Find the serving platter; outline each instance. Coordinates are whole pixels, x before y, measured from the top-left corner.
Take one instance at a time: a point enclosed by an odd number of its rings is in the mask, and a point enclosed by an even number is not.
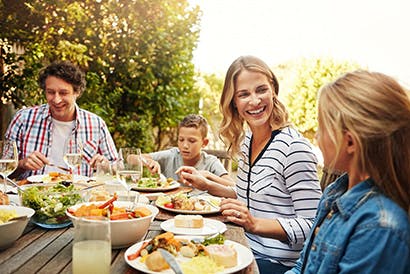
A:
[[[254,257],[250,249],[236,242],[228,240],[225,240],[224,245],[228,245],[232,247],[236,250],[237,254],[237,262],[236,266],[224,269],[217,274],[225,274],[234,273],[241,270],[250,265]],[[149,239],[135,244],[129,247],[124,254],[124,257],[127,264],[135,269],[145,273],[158,274],[156,273],[167,274],[173,274],[174,272],[170,269],[165,270],[161,271],[152,271],[148,269],[145,263],[141,262],[141,256],[133,260],[128,260],[128,255],[132,254],[139,250],[142,244],[151,240]],[[179,264],[180,263],[190,260],[190,258],[183,257],[183,256],[179,254],[175,258]],[[186,239],[198,239],[198,236],[175,236],[175,238]]]

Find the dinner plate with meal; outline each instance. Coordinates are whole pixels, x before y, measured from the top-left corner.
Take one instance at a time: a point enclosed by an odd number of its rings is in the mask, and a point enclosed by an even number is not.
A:
[[[51,172],[47,174],[35,175],[30,176],[26,179],[31,183],[57,183],[63,181],[84,182],[84,183],[90,181],[90,178],[86,176],[78,175],[74,174],[74,175],[56,172]]]
[[[189,193],[181,192],[177,192],[179,193],[166,195],[167,194],[160,195],[155,202],[156,206],[162,209],[176,213],[187,214],[211,214],[216,213],[220,211],[220,206],[221,198],[210,195],[209,194],[205,195],[190,196]]]
[[[159,177],[144,177],[139,180],[136,184],[132,184],[130,185],[133,190],[140,191],[150,192],[163,191],[167,191],[177,189],[180,185],[181,184],[171,178]]]
[[[233,273],[243,269],[249,265],[253,259],[253,255],[250,249],[236,242],[228,240],[220,233],[215,237],[209,238],[198,236],[175,236],[172,232],[167,232],[157,236],[154,238],[137,243],[128,248],[124,255],[127,264],[136,269],[145,273],[153,273],[170,274],[174,273],[164,259],[158,249],[163,248],[173,255],[181,268],[184,274],[208,273],[211,274],[215,273],[222,274]]]
[[[203,236],[216,234],[225,232],[227,229],[226,225],[222,222],[214,219],[204,218],[200,215],[185,215],[179,214],[173,218],[162,222],[160,226],[164,231],[172,232],[172,233],[180,235],[196,235]]]

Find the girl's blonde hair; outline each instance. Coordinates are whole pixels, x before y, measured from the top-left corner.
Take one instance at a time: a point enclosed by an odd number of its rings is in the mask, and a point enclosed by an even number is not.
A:
[[[244,125],[244,121],[240,116],[234,104],[235,85],[238,75],[244,70],[261,73],[267,77],[271,86],[274,91],[273,98],[274,108],[271,116],[270,123],[271,128],[278,127],[283,127],[288,125],[288,114],[284,105],[278,100],[279,84],[276,77],[266,63],[254,56],[241,56],[233,62],[226,73],[224,85],[220,101],[220,110],[223,116],[219,133],[219,136],[228,148],[228,153],[234,157],[240,153],[240,146],[243,141],[245,136]]]
[[[320,136],[322,130],[327,132],[331,140],[336,146],[335,160],[340,152],[342,137],[345,131],[349,131],[355,138],[358,144],[358,153],[354,160],[359,171],[367,173],[384,194],[392,199],[409,213],[410,182],[410,101],[408,93],[399,83],[389,76],[380,73],[364,71],[356,71],[345,75],[321,88],[319,99],[319,117],[321,124],[318,132]],[[330,167],[334,167],[334,162]]]

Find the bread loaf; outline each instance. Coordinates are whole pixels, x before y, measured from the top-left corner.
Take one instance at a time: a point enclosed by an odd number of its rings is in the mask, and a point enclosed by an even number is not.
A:
[[[231,267],[233,267],[237,265],[237,254],[236,250],[232,247],[228,245],[224,245],[212,244],[205,247],[205,251],[206,253],[217,265],[222,266],[226,268]]]
[[[204,225],[203,217],[200,215],[176,215],[174,219],[174,225],[175,227],[190,228],[202,228]]]

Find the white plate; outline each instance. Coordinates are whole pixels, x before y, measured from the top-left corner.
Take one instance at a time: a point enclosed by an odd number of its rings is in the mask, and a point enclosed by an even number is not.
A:
[[[227,228],[225,224],[222,222],[217,220],[206,218],[204,218],[204,226],[201,228],[187,228],[175,227],[174,220],[175,219],[171,219],[161,222],[160,226],[164,231],[168,231],[174,233],[174,234],[185,235],[198,235],[202,236],[225,232]]]
[[[233,247],[237,252],[237,264],[235,267],[227,268],[217,274],[224,274],[233,273],[243,269],[252,263],[254,257],[250,249],[236,242],[228,240],[225,240],[225,245],[229,245]],[[130,260],[126,257],[129,255],[136,252],[141,246],[143,242],[150,241],[151,239],[144,241],[135,244],[128,248],[124,254],[124,257],[128,265],[136,269],[145,273],[150,273],[155,274],[159,273],[164,274],[173,274],[174,272],[170,269],[159,272],[149,270],[144,263],[140,262],[141,256],[134,260]],[[179,263],[190,260],[190,258],[182,257],[184,256],[180,255],[175,258]],[[179,238],[188,239],[199,238],[196,236],[175,236],[175,238]]]
[[[157,199],[155,205],[160,208],[164,210],[170,211],[175,213],[188,214],[201,214],[199,215],[206,214],[210,214],[217,213],[220,211],[220,207],[216,206],[211,206],[211,209],[208,211],[202,210],[204,211],[196,210],[184,210],[180,209],[168,208],[158,203],[158,201]],[[202,199],[209,201],[211,198],[214,199],[218,198],[210,195],[199,195],[201,196],[196,196],[197,198]]]
[[[163,187],[148,188],[146,187],[139,187],[135,184],[130,184],[131,188],[132,189],[138,191],[154,192],[161,191],[167,191],[171,190],[176,189],[179,187],[180,187],[180,183],[176,182],[177,181],[172,181],[169,186]]]
[[[33,175],[28,177],[27,180],[32,183],[38,183],[47,182],[45,183],[51,182],[48,174],[45,174],[41,175]],[[91,179],[89,177],[80,175],[73,175],[74,182],[83,181],[87,182]]]

